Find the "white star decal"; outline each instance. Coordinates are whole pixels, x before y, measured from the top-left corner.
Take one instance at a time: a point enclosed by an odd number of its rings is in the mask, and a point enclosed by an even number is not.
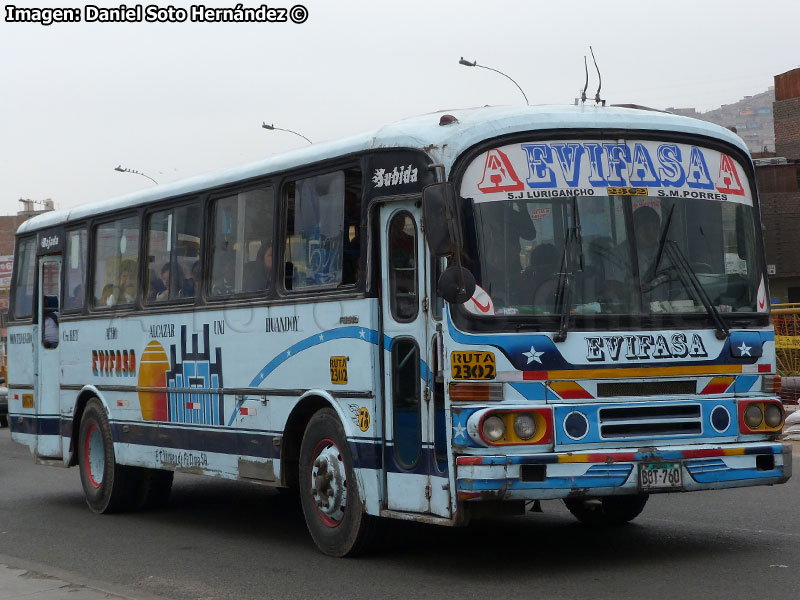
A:
[[[319,336],[320,341],[324,341],[324,335],[321,333]]]
[[[466,439],[465,433],[466,429],[460,422],[455,426],[453,427],[454,439],[457,438],[462,437]]]
[[[540,364],[543,364],[540,358],[545,352],[536,351],[532,345],[529,352],[523,352],[523,356],[527,357],[527,364],[529,364],[534,361],[534,360]]]
[[[750,353],[751,347],[747,346],[744,341],[743,341],[741,346],[736,348],[740,351],[740,355],[743,356],[748,355],[746,356],[751,356]]]
[[[365,333],[366,333],[362,328],[359,332],[359,333],[361,339],[365,339]]]
[[[289,357],[291,356],[291,350],[287,350],[286,354],[288,358]]]

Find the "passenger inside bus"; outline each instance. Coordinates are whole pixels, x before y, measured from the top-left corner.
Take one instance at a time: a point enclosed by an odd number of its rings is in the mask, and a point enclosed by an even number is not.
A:
[[[196,260],[191,267],[191,277],[185,279],[184,286],[184,297],[193,297],[199,291],[201,283],[201,264],[199,260]]]
[[[43,299],[43,336],[42,341],[45,348],[57,348],[59,340],[59,323],[58,300],[57,296],[49,295],[45,295]]]
[[[267,289],[271,287],[273,276],[273,254],[272,243],[268,240],[263,240],[259,249],[255,261],[248,262],[245,266],[245,287],[246,291],[254,291]]]
[[[151,293],[153,293],[156,301],[165,301],[170,299],[170,297],[175,298],[183,297],[185,284],[180,267],[176,268],[173,275],[172,265],[168,262],[162,266],[160,273],[161,290],[157,292],[155,287],[151,288]],[[173,290],[172,297],[170,291]]]

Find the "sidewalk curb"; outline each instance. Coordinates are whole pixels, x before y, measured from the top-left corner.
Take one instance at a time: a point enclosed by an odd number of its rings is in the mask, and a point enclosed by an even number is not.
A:
[[[92,581],[78,574],[66,572],[56,568],[0,554],[0,600],[88,600],[164,600],[162,598],[124,588],[107,582]]]

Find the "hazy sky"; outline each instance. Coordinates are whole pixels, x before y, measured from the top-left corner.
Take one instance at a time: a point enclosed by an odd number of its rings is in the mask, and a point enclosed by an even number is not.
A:
[[[631,102],[660,108],[693,106],[704,111],[768,89],[775,75],[800,66],[797,26],[800,16],[798,0],[698,0],[663,2],[625,0],[546,2],[538,0],[456,1],[302,0],[310,15],[305,23],[220,24],[180,23],[68,23],[47,25],[0,22],[0,215],[20,210],[19,198],[53,199],[59,209],[116,196],[154,185],[144,177],[113,171],[118,164],[141,171],[163,183],[256,160],[304,145],[304,140],[286,133],[261,129],[262,121],[300,132],[315,141],[336,139],[409,116],[447,108],[525,103],[522,96],[509,80],[488,71],[458,65],[461,56],[504,71],[517,81],[533,104],[570,104],[583,86],[583,58],[592,44],[604,79],[601,95],[611,103]],[[66,1],[50,4],[19,0],[17,7],[69,6],[83,10],[87,3]],[[205,6],[234,7],[237,1],[207,0]],[[589,95],[593,97],[597,80],[590,70]],[[260,0],[242,0],[245,7],[260,7]],[[96,1],[97,6],[119,7],[119,3]],[[294,2],[279,2],[269,6],[291,8]],[[173,6],[188,7],[190,3],[172,1]],[[152,4],[169,7],[169,0]]]

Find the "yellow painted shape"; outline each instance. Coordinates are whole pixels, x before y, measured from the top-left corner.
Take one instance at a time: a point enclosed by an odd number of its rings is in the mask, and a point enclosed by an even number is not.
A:
[[[672,367],[650,367],[607,369],[561,370],[548,371],[548,379],[554,380],[563,379],[602,379],[658,377],[665,376],[695,375],[742,374],[742,365],[710,365],[698,366],[684,365]]]
[[[555,381],[550,384],[550,388],[554,391],[560,395],[562,395],[565,393],[574,391],[587,392],[584,388],[575,382],[573,381]]]
[[[171,368],[168,357],[162,345],[156,340],[152,340],[146,347],[139,362],[138,386],[144,388],[166,388],[166,372]],[[140,391],[138,395],[143,419],[149,421],[167,421],[167,395],[165,391]]]
[[[571,454],[569,455],[558,455],[558,463],[585,463],[589,462],[589,454]]]

